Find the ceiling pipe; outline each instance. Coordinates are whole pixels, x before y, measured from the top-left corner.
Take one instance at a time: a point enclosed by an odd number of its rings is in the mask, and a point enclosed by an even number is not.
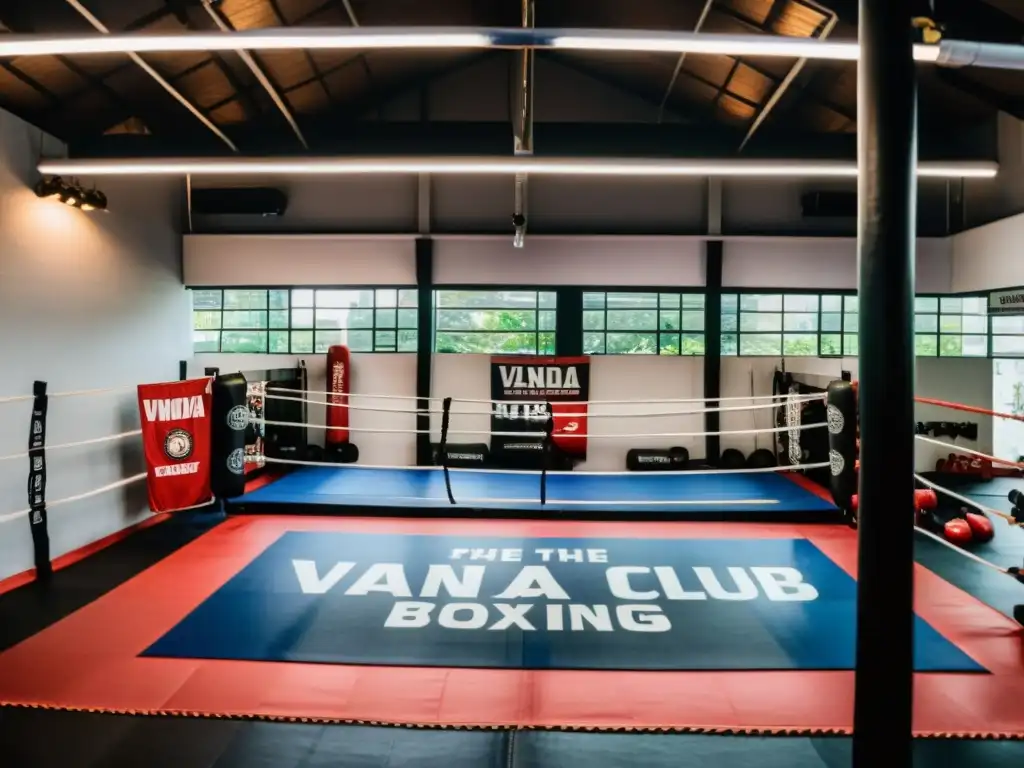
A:
[[[124,51],[132,60],[215,135],[234,152],[238,152],[238,148],[227,135],[169,82],[135,52],[131,51]],[[105,25],[77,0],[65,0],[68,4],[82,16],[92,26],[104,36],[111,36],[110,31]]]
[[[309,150],[309,146],[294,116],[280,93],[267,76],[260,65],[248,51],[243,49],[236,52],[247,66],[281,113],[304,148]],[[202,0],[201,3],[204,9],[217,26],[224,32],[235,32],[234,28],[213,4],[219,0]]]
[[[748,130],[738,149],[741,153],[775,108],[803,70],[808,61],[807,57],[797,60],[782,81],[776,88],[769,99],[762,106]],[[815,36],[818,40],[825,41],[833,32],[839,21],[839,16],[835,11],[808,3],[812,7],[828,16],[819,34]]]
[[[659,124],[662,122],[667,103],[682,70],[687,53],[683,52],[679,56],[667,87],[659,106],[657,121]],[[694,33],[699,33],[702,29],[711,10],[715,0],[706,0],[705,4],[694,28]]]
[[[516,123],[514,127],[514,156],[533,156],[533,129],[534,75],[535,52],[531,49],[523,49],[519,55],[519,67],[517,73]],[[524,247],[527,225],[527,216],[528,178],[526,174],[517,174],[514,182],[513,245],[517,248]],[[524,29],[533,29],[535,22],[535,11],[534,0],[522,0],[522,22]]]

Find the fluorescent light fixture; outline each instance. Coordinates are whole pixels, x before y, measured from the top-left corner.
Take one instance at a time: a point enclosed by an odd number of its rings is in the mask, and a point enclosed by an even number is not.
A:
[[[410,49],[466,49],[495,47],[491,37],[473,30],[446,29],[433,32],[428,29],[403,28],[390,31],[365,28],[321,28],[301,31],[276,29],[265,29],[256,31],[195,33],[168,35],[139,33],[82,35],[71,37],[8,35],[0,37],[0,57],[126,53],[207,52],[250,50],[264,51],[277,50]]]
[[[381,27],[337,28],[265,29],[225,32],[196,32],[176,35],[141,33],[100,34],[57,37],[30,35],[0,35],[0,57],[127,53],[297,50],[392,49],[457,49],[522,48],[588,51],[655,52],[670,54],[714,54],[736,56],[766,56],[853,61],[859,57],[858,41],[839,41],[758,34],[736,35],[654,31],[571,29]],[[913,51],[918,61],[936,62],[940,57],[940,46],[917,45]]]
[[[395,157],[361,157],[349,157],[181,159],[122,158],[118,159],[48,159],[40,162],[37,169],[44,174],[82,176],[182,176],[238,175],[247,176],[280,175],[396,175],[417,174],[603,176],[638,177],[856,178],[857,167],[854,161],[800,161],[709,159],[688,160],[649,158],[549,158],[534,156],[450,157],[425,156]],[[918,167],[918,176],[929,178],[994,178],[998,172],[998,164],[991,162],[921,162]]]

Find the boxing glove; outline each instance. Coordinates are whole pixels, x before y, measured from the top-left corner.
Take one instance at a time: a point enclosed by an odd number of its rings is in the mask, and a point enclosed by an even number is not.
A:
[[[964,518],[970,529],[974,540],[984,543],[990,541],[994,536],[994,528],[991,522],[985,515],[982,514],[967,512]]]
[[[962,518],[953,518],[944,524],[942,534],[946,540],[959,546],[963,546],[968,544],[974,539],[972,529],[968,521]]]

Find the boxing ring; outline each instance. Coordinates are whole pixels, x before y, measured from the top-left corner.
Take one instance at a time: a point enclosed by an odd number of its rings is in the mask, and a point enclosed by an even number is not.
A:
[[[506,470],[346,464],[255,455],[265,474],[253,473],[245,493],[222,501],[229,515],[180,546],[154,546],[155,537],[200,513],[185,510],[148,519],[146,529],[86,558],[55,563],[55,579],[81,585],[83,569],[117,570],[106,557],[138,558],[141,566],[65,616],[10,635],[0,651],[0,707],[148,715],[323,723],[363,723],[468,729],[638,730],[655,732],[829,735],[850,733],[855,662],[857,533],[835,496],[808,475],[835,471],[835,461],[738,469],[695,468],[660,472]],[[1008,557],[990,542],[961,547],[922,525],[919,536],[973,570],[964,578],[917,565],[914,660],[918,696],[913,732],[920,737],[1024,738],[1016,704],[1024,690],[1019,624],[975,587],[986,577],[1017,588]],[[999,527],[998,540],[1017,532],[1013,513],[993,508],[978,488],[942,486],[938,477],[920,475],[921,485],[938,488],[944,502],[966,503]],[[780,409],[788,398],[773,396],[711,404],[713,409]],[[825,433],[830,424],[786,421],[767,434]],[[48,503],[68,506],[139,481],[133,475],[116,484]],[[19,595],[24,578],[0,585],[0,618]],[[663,412],[668,404],[634,403],[630,419]],[[56,456],[97,444],[91,439],[52,445]],[[420,416],[417,402],[366,405]],[[700,420],[708,409],[683,401],[680,416]],[[708,433],[682,430],[661,434],[672,441]],[[0,517],[24,522],[29,510]],[[137,431],[99,440],[133,440]],[[352,397],[351,409],[375,397]]]
[[[741,470],[697,470],[673,473],[557,472],[547,473],[545,503],[539,502],[539,472],[449,469],[451,491],[457,503],[449,501],[442,468],[375,468],[354,466],[301,468],[228,502],[229,509],[241,513],[313,512],[318,513],[386,512],[403,513],[485,512],[612,515],[679,516],[706,519],[711,516],[769,520],[780,517],[836,520],[840,511],[825,490],[796,473]]]

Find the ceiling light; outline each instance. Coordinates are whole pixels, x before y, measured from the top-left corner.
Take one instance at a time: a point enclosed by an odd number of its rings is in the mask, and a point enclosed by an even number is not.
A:
[[[0,57],[126,53],[209,52],[248,50],[267,51],[271,50],[416,49],[450,49],[489,48],[494,46],[492,36],[475,31],[455,28],[411,28],[386,30],[365,28],[325,28],[297,31],[293,29],[267,29],[226,33],[220,32],[173,34],[128,33],[81,35],[70,37],[30,35],[7,35],[0,38]]]
[[[353,28],[261,29],[230,32],[195,32],[184,34],[120,33],[70,36],[6,35],[0,38],[0,57],[126,53],[207,52],[236,51],[382,49],[558,49],[563,50],[711,54],[734,56],[769,56],[853,61],[859,57],[859,45],[856,40],[840,41],[759,34],[739,35],[638,30],[570,29],[379,27]],[[941,57],[940,45],[918,45],[913,49],[917,61],[935,62]]]
[[[85,211],[107,211],[107,199],[103,192],[95,189],[85,191],[82,196],[81,201],[81,208]]]
[[[302,158],[147,159],[145,158],[44,160],[38,165],[41,173],[89,176],[318,175],[409,175],[413,174],[498,175],[532,174],[538,175],[650,177],[721,177],[856,178],[858,165],[853,161],[800,161],[709,159],[687,160],[651,158],[548,158],[533,156],[459,157],[318,157]],[[921,162],[918,166],[918,176],[933,178],[994,178],[1000,166],[993,162]]]
[[[45,177],[38,182],[34,189],[37,196],[43,199],[59,198],[64,189],[65,185],[62,179],[58,176],[52,176],[50,177]]]

